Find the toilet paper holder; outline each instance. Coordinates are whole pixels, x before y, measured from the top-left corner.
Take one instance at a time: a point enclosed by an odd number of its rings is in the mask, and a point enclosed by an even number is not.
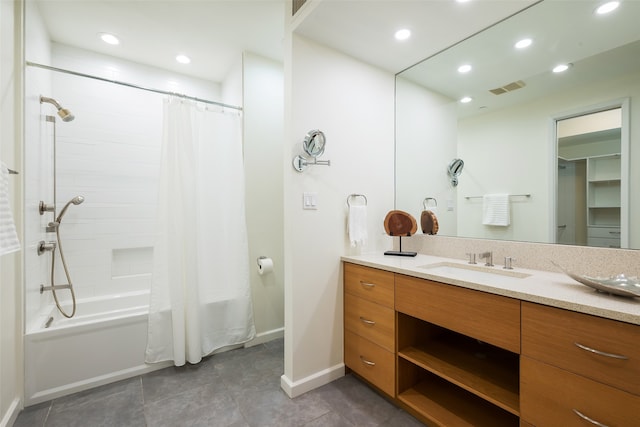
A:
[[[264,259],[268,259],[267,258],[266,256],[259,256],[256,261],[259,268],[260,264],[260,260]]]

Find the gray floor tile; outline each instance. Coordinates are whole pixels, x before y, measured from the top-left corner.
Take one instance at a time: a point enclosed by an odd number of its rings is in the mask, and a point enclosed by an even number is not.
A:
[[[41,427],[45,425],[45,422],[50,410],[51,401],[35,405],[34,405],[24,409],[19,415],[13,427]]]
[[[342,416],[335,412],[330,412],[326,414],[305,424],[304,423],[304,427],[355,427],[352,423],[342,417]]]
[[[354,425],[361,427],[377,427],[394,416],[399,409],[369,387],[352,375],[348,375],[333,382],[308,393],[319,396],[329,404],[332,410],[339,414]]]
[[[88,426],[95,427],[113,427],[117,426],[138,427],[146,427],[142,403],[142,396],[139,384],[140,380],[134,381],[129,381],[119,387],[105,389],[101,388],[95,396],[85,392],[78,396],[78,401],[74,402],[69,395],[59,404],[54,400],[48,417],[45,424],[46,427],[84,427]],[[137,382],[139,387],[134,387]]]
[[[238,403],[241,412],[248,424],[253,427],[265,427],[276,426],[281,427],[292,426],[301,426],[329,412],[330,408],[322,399],[314,395],[306,394],[291,400],[280,388],[258,391],[250,391],[240,394],[238,398]]]
[[[192,388],[184,392],[172,395],[145,405],[145,413],[148,425],[153,427],[199,425],[222,427],[246,425],[236,403],[219,384],[208,384],[203,386]]]
[[[423,425],[405,412],[399,409],[354,376],[349,375],[291,400],[280,388],[280,378],[283,372],[283,339],[244,349],[234,350],[207,357],[200,364],[168,368],[127,380],[71,395],[25,409],[19,416],[14,427],[87,427],[184,427],[361,427],[415,427]]]

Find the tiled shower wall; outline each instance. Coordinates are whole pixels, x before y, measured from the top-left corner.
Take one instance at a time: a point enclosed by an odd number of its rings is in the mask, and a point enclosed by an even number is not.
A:
[[[32,81],[50,82],[50,92],[42,95],[53,97],[76,116],[75,121],[65,122],[58,118],[52,105],[41,104],[39,117],[32,116],[30,125],[40,127],[26,142],[26,237],[32,246],[28,251],[34,251],[37,240],[54,241],[55,233],[45,233],[46,223],[53,220],[53,213],[37,214],[37,200],[53,203],[52,168],[53,126],[45,121],[45,115],[56,116],[57,207],[59,213],[65,203],[80,194],[86,199],[81,205],[69,207],[60,227],[64,252],[78,298],[101,296],[149,288],[154,240],[154,228],[162,130],[162,95],[137,89],[66,74],[31,68],[28,73]],[[219,99],[220,85],[60,45],[53,45],[52,62],[54,66],[112,79],[210,99]],[[27,292],[27,325],[34,314],[51,300],[50,292],[40,295],[38,290],[41,283],[49,284],[50,253],[48,253],[42,256],[28,256],[26,272]],[[59,260],[56,266],[58,284],[66,283]],[[62,291],[58,295],[68,299],[68,292]],[[28,102],[38,102],[33,95]]]

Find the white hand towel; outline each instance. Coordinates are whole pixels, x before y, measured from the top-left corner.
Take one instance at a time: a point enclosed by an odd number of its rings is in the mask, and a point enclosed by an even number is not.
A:
[[[9,203],[9,175],[8,170],[4,163],[0,162],[0,255],[11,253],[19,250],[21,246],[18,238],[12,214]]]
[[[367,209],[366,205],[354,205],[349,207],[348,222],[348,233],[351,244],[351,246],[364,245],[368,237],[367,228]]]
[[[510,217],[509,194],[487,194],[483,196],[483,219],[482,223],[485,225],[502,226],[508,226],[510,223]]]

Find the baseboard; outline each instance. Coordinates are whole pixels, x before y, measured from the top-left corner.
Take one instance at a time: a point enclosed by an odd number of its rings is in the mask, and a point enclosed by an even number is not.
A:
[[[256,334],[256,337],[251,341],[244,344],[246,348],[254,346],[268,342],[277,339],[284,337],[284,327],[267,331]]]
[[[21,410],[20,398],[15,398],[11,403],[8,408],[6,412],[0,420],[0,427],[9,427],[13,426]]]
[[[307,392],[327,384],[345,375],[345,365],[342,363],[334,366],[306,377],[300,380],[293,382],[285,375],[281,375],[281,387],[290,398],[295,398]]]

